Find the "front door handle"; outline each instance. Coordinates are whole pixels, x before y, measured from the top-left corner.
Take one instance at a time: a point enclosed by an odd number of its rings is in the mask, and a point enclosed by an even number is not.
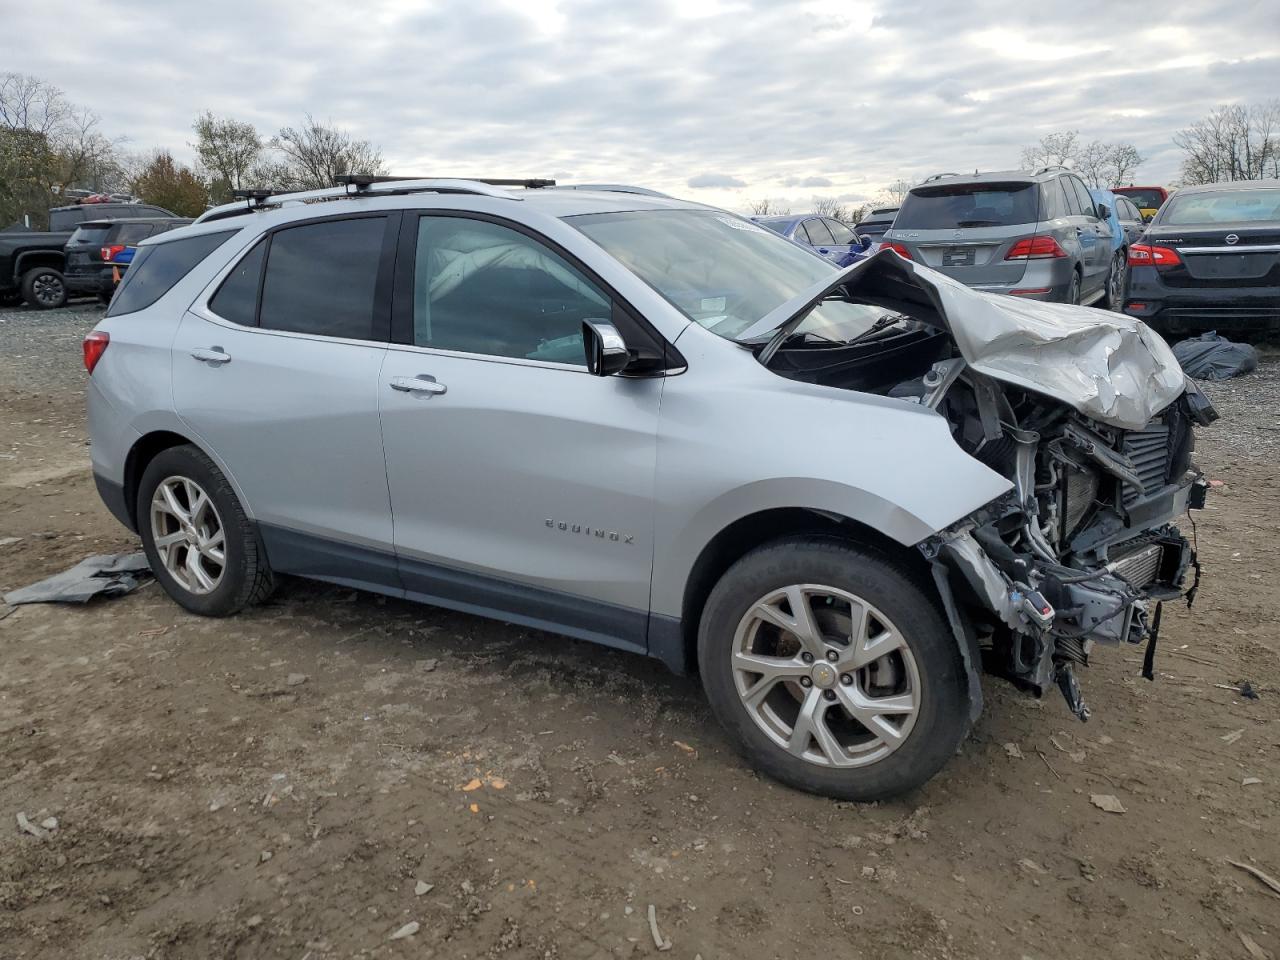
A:
[[[395,377],[390,380],[390,386],[395,390],[402,392],[421,394],[438,395],[447,393],[447,386],[428,375],[422,374],[415,377]]]
[[[191,356],[195,359],[216,365],[224,364],[231,360],[231,356],[225,352],[218,346],[214,346],[209,348],[197,348],[191,352]]]

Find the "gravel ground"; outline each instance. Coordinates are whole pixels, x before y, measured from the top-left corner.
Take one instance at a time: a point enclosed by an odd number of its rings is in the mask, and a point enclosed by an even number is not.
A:
[[[1099,648],[1081,679],[1094,719],[1081,726],[1054,694],[1039,702],[986,677],[986,711],[955,759],[923,789],[891,803],[858,806],[795,793],[757,776],[726,745],[694,680],[672,677],[653,661],[511,625],[286,577],[267,603],[221,621],[187,615],[152,584],[114,601],[0,609],[0,959],[17,960],[444,958],[805,958],[830,955],[893,960],[1228,960],[1280,956],[1280,901],[1238,863],[1280,878],[1280,460],[1276,449],[1278,358],[1272,353],[1254,376],[1207,387],[1224,418],[1201,435],[1200,464],[1218,482],[1196,526],[1205,575],[1197,605],[1166,604],[1155,684],[1140,678],[1142,650]],[[99,314],[89,306],[48,313],[0,310],[0,593],[64,569],[90,554],[137,549],[137,542],[99,504],[87,466],[79,340]],[[650,909],[672,949],[657,954],[647,919]],[[21,811],[44,835],[18,830]]]

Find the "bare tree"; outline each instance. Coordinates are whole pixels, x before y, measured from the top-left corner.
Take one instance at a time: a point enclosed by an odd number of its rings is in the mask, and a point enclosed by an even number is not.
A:
[[[848,218],[849,210],[837,198],[815,195],[812,199],[812,206],[813,212],[820,216],[829,217],[837,220],[844,221]]]
[[[780,213],[777,202],[769,198],[763,198],[749,202],[748,208],[751,215],[760,216],[778,215]]]
[[[1075,155],[1071,158],[1073,167],[1090,186],[1102,187],[1108,179],[1111,167],[1110,163],[1111,145],[1095,140],[1078,148]]]
[[[1196,184],[1280,177],[1280,98],[1255,104],[1222,106],[1191,126],[1174,134],[1173,141],[1186,152],[1182,167],[1183,183]]]
[[[1056,165],[1069,166],[1077,156],[1080,147],[1078,131],[1072,130],[1047,134],[1036,144],[1023,149],[1021,155],[1021,168],[1034,171],[1043,167]]]
[[[866,204],[862,204],[848,208],[848,215],[844,222],[855,225],[861,223],[866,217],[870,210],[870,205]]]
[[[877,201],[878,206],[900,206],[903,202],[914,184],[906,178],[900,177],[884,187],[880,196]]]
[[[284,127],[269,145],[281,155],[281,160],[260,165],[258,169],[271,182],[263,184],[294,189],[316,189],[334,185],[338,175],[347,173],[384,174],[386,170],[380,150],[367,141],[354,139],[344,130],[318,122],[308,114],[305,122],[300,128]]]
[[[1119,142],[1112,145],[1107,158],[1107,175],[1105,181],[1106,185],[1113,186],[1123,185],[1126,181],[1131,181],[1138,167],[1143,163],[1145,159],[1133,144],[1126,142]]]
[[[225,200],[230,190],[246,187],[248,174],[258,162],[263,150],[262,139],[252,124],[227,117],[217,117],[209,110],[196,119],[193,126],[197,139],[193,146],[201,164],[216,185],[217,201]]]

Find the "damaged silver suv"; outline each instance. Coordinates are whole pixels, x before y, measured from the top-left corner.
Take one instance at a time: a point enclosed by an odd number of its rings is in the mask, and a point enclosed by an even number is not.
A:
[[[679,673],[696,670],[726,734],[756,768],[800,789],[865,801],[917,787],[947,763],[982,707],[978,671],[985,665],[1038,694],[1057,686],[1080,719],[1088,716],[1076,679],[1096,643],[1155,646],[1162,602],[1195,593],[1195,555],[1174,520],[1203,501],[1206,487],[1191,462],[1193,428],[1217,416],[1157,335],[1121,314],[986,296],[888,251],[843,270],[739,216],[624,186],[574,190],[550,184],[353,178],[343,187],[297,195],[256,194],[142,245],[105,318],[85,342],[93,466],[102,498],[121,521],[139,533],[159,582],[188,611],[223,617],[267,596],[277,574],[297,574],[536,627],[659,658]]]

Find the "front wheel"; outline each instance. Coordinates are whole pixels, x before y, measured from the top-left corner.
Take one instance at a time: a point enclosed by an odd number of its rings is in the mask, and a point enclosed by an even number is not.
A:
[[[148,465],[139,484],[136,505],[138,526],[151,569],[170,597],[189,611],[206,616],[228,616],[267,597],[273,587],[273,577],[257,534],[226,478],[208,456],[194,446],[184,445],[163,450]]]
[[[1127,277],[1127,253],[1122,249],[1116,253],[1113,259],[1108,279],[1107,296],[1104,306],[1109,310],[1118,312],[1122,311]]]
[[[776,542],[749,553],[726,572],[707,600],[699,630],[699,661],[704,687],[714,712],[737,747],[753,765],[782,782],[802,790],[847,800],[870,801],[897,795],[926,783],[949,760],[967,731],[968,695],[959,649],[934,599],[916,580],[885,556],[840,541],[809,537]]]
[[[21,291],[24,300],[33,307],[40,309],[54,309],[64,305],[68,296],[62,272],[52,267],[37,267],[25,272],[21,282]]]

